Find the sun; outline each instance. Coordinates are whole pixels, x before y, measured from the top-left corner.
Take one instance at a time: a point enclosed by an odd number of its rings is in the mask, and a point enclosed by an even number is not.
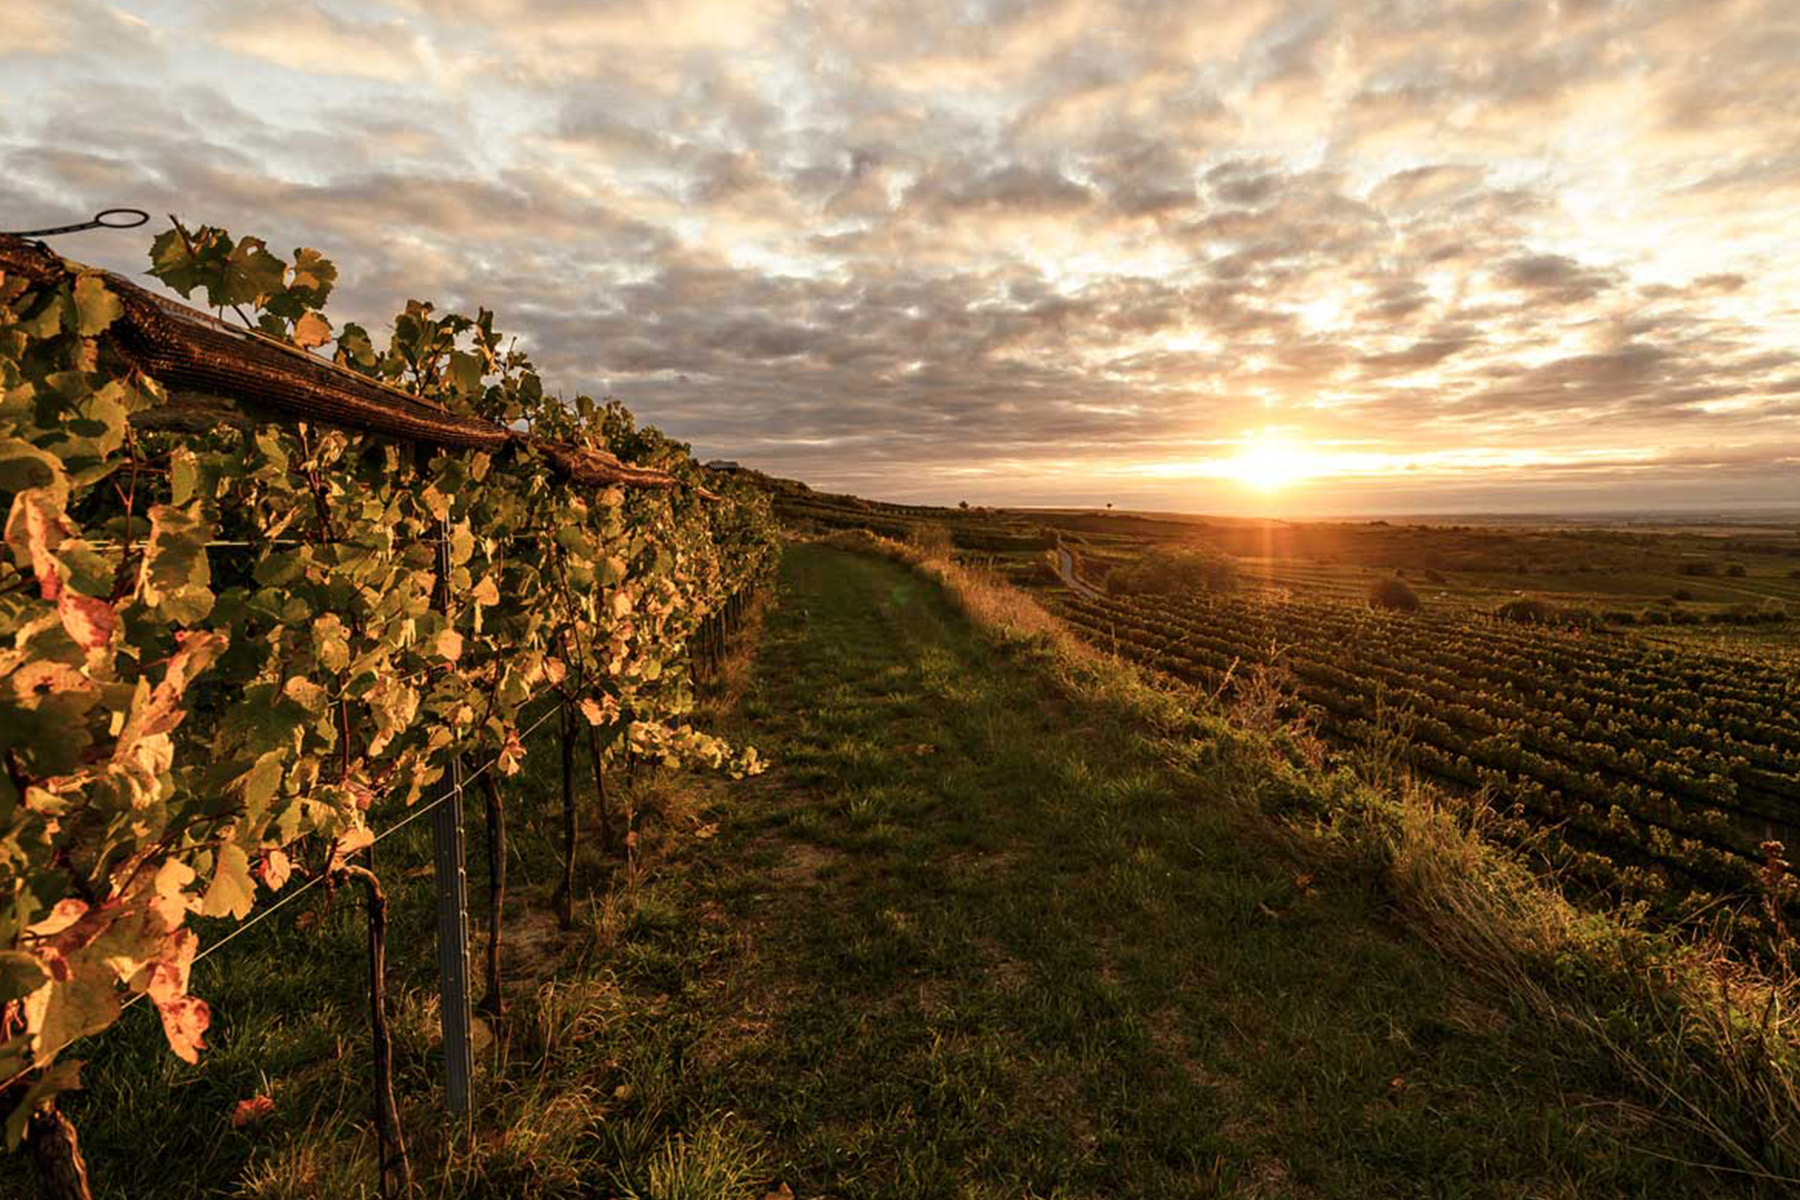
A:
[[[1315,473],[1313,457],[1308,451],[1283,438],[1261,435],[1247,441],[1235,456],[1222,462],[1222,474],[1249,488],[1265,492],[1279,491],[1306,479]]]

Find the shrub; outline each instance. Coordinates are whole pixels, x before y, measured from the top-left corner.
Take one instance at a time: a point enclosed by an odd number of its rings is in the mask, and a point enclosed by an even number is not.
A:
[[[1690,589],[1684,588],[1677,588],[1671,594],[1671,598],[1675,601],[1694,601],[1695,595]]]
[[[1709,561],[1680,562],[1677,569],[1679,574],[1686,576],[1702,577],[1713,576],[1718,573],[1717,564]]]
[[[1224,591],[1233,588],[1237,581],[1236,561],[1214,551],[1197,548],[1161,548],[1151,550],[1135,561],[1113,567],[1106,575],[1106,590],[1113,595],[1146,594],[1173,594],[1196,591]]]
[[[1404,580],[1397,575],[1392,578],[1379,580],[1369,590],[1368,597],[1371,607],[1406,612],[1415,612],[1420,609],[1421,603],[1418,596]]]
[[[1733,563],[1727,566],[1725,572],[1728,577],[1741,578],[1745,577],[1747,573],[1746,568],[1740,564]]]
[[[1713,613],[1707,618],[1712,624],[1742,624],[1779,623],[1788,619],[1789,613],[1786,605],[1776,600],[1768,600],[1758,604],[1743,602]]]
[[[1446,578],[1442,572],[1434,568],[1428,568],[1425,572],[1425,577],[1427,581],[1433,584],[1443,585],[1447,582]]]
[[[1504,602],[1497,610],[1495,615],[1505,620],[1530,624],[1546,624],[1552,621],[1554,614],[1554,606],[1539,598],[1527,597]]]
[[[1638,615],[1640,623],[1650,625],[1669,625],[1671,620],[1669,613],[1661,609],[1647,608]]]

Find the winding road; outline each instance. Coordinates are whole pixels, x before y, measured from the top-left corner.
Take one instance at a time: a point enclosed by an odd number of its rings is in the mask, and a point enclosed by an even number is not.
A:
[[[1057,561],[1057,574],[1063,583],[1078,594],[1088,598],[1100,598],[1101,594],[1098,590],[1078,578],[1075,573],[1073,553],[1058,545],[1056,549]]]

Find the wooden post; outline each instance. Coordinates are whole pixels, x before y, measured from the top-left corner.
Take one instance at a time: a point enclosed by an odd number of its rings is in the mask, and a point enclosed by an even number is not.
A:
[[[387,1021],[385,985],[385,943],[387,924],[387,901],[376,876],[365,868],[353,864],[340,867],[340,874],[363,884],[367,895],[370,969],[371,1023],[375,1081],[375,1113],[381,1193],[385,1199],[412,1194],[412,1177],[393,1088],[392,1043]]]
[[[50,1200],[92,1200],[87,1172],[74,1125],[57,1109],[53,1097],[35,1108],[29,1116],[26,1138],[42,1193]]]

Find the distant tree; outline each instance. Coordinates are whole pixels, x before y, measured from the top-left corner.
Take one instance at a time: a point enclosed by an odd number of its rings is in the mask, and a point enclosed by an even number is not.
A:
[[[1376,581],[1369,590],[1368,599],[1371,607],[1403,612],[1417,612],[1421,607],[1420,599],[1410,586],[1397,575]]]
[[[959,508],[966,512],[970,509],[970,503],[966,500],[959,501]]]

